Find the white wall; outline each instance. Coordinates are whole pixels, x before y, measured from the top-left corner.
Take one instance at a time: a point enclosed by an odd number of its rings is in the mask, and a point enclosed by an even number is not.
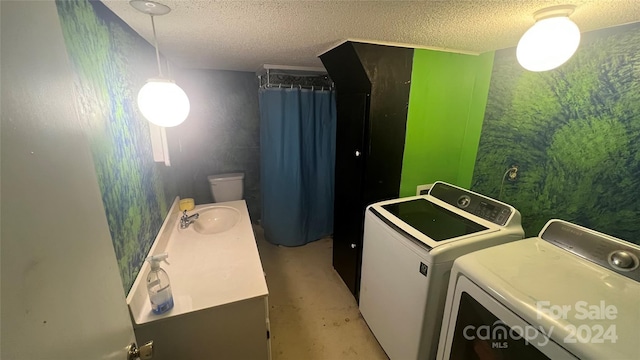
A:
[[[80,128],[80,122],[74,106],[73,75],[67,55],[54,1],[0,1],[1,27],[0,53],[1,95],[0,161],[2,178],[1,185],[0,232],[1,319],[0,358],[5,359],[60,359],[101,358],[109,352],[110,340],[125,347],[132,337],[124,296],[88,142]],[[122,303],[117,311],[109,310],[108,305]]]

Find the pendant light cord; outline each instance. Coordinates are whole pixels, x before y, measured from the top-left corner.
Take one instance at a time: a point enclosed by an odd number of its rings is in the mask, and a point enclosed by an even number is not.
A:
[[[153,32],[154,44],[156,52],[157,61],[159,73],[159,77],[163,79],[163,76],[160,59],[159,50],[157,40],[155,25],[154,20],[154,16],[150,14]]]

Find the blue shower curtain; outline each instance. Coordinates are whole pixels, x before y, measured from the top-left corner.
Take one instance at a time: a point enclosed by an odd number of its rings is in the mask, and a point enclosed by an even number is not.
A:
[[[260,93],[260,130],[262,210],[261,223],[267,240],[271,243],[288,246],[299,246],[331,234],[333,230],[333,211],[336,115],[334,91],[322,91],[306,89],[261,88]]]

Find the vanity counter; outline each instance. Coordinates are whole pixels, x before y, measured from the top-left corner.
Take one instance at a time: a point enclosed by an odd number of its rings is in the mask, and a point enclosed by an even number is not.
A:
[[[186,339],[199,337],[210,345],[216,343],[215,351],[219,354],[225,353],[235,357],[254,354],[246,353],[252,330],[261,341],[257,342],[261,354],[266,352],[266,358],[270,357],[268,349],[268,290],[245,200],[198,205],[189,215],[214,207],[229,207],[237,210],[240,216],[236,225],[230,229],[216,234],[202,234],[197,232],[193,223],[185,229],[180,228],[180,213],[176,199],[149,253],[156,254],[167,252],[169,265],[162,262],[161,266],[169,275],[175,306],[165,313],[158,315],[152,313],[146,289],[146,278],[151,266],[145,262],[127,298],[138,341],[143,343],[147,337],[157,344],[159,358],[171,358],[166,352],[163,357],[160,350],[163,342],[173,343],[176,336],[173,331],[191,334]],[[191,356],[195,358],[211,353],[201,353]],[[183,352],[179,352],[183,359],[190,358]],[[231,346],[241,340],[242,345]],[[225,347],[230,349],[220,352]]]

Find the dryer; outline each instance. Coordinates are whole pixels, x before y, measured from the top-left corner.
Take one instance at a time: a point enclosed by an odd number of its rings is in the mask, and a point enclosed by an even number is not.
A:
[[[379,202],[367,207],[365,214],[361,283],[359,308],[364,319],[388,356],[393,360],[428,359],[435,358],[450,271],[454,259],[470,252],[523,238],[524,233],[520,223],[520,213],[512,206],[444,182],[436,182],[426,195],[402,198]]]
[[[537,237],[482,250],[457,258],[452,269],[437,359],[618,359],[623,360],[640,358],[640,272],[639,266],[640,246],[561,220],[550,220]]]

